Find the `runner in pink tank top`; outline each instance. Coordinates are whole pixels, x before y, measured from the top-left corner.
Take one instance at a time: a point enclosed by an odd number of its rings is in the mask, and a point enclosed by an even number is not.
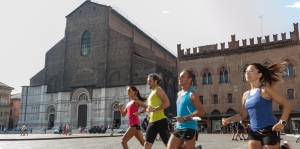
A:
[[[140,126],[140,122],[139,117],[134,114],[137,113],[139,108],[139,106],[137,105],[135,105],[135,103],[137,100],[138,99],[133,99],[135,100],[132,100],[128,103],[126,107],[127,111],[127,113],[129,120],[129,126],[133,127],[133,126],[137,125]]]
[[[123,111],[123,103],[119,103],[119,107],[122,117],[126,116],[127,113],[129,120],[129,126],[130,126],[124,135],[121,143],[124,149],[128,149],[128,147],[127,143],[134,135],[143,147],[144,145],[145,140],[144,140],[142,132],[141,133],[140,121],[138,116],[146,111],[147,105],[146,106],[143,102],[147,101],[146,100],[146,98],[141,97],[139,92],[136,87],[132,86],[129,86],[127,90],[129,98],[132,100],[127,104],[125,109]],[[139,111],[138,111],[140,106],[144,108],[143,110]]]

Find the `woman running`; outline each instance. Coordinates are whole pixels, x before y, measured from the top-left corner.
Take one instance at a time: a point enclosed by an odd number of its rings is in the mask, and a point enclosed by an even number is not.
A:
[[[129,98],[132,100],[127,104],[125,109],[123,111],[123,103],[121,103],[118,105],[123,118],[127,113],[129,120],[129,124],[130,128],[127,130],[122,139],[122,141],[121,143],[124,149],[128,149],[128,147],[127,143],[134,135],[143,147],[144,145],[145,139],[144,141],[143,135],[141,131],[141,127],[140,122],[138,115],[139,115],[145,112],[147,107],[148,106],[143,103],[144,101],[145,103],[146,99],[141,97],[139,92],[136,87],[132,86],[129,86],[127,90]],[[144,108],[143,110],[139,111],[138,111],[140,106]]]
[[[258,63],[253,63],[248,66],[245,74],[246,80],[251,85],[251,89],[245,92],[243,96],[242,103],[241,112],[235,116],[227,118],[223,118],[222,122],[224,126],[229,123],[239,121],[245,119],[249,114],[250,122],[250,127],[248,147],[250,149],[261,149],[265,148],[272,149],[278,149],[279,147],[280,137],[279,132],[284,130],[284,126],[287,124],[287,120],[289,116],[291,110],[291,106],[289,102],[277,92],[274,88],[275,84],[282,80],[282,76],[284,72],[285,62],[282,61],[277,63],[273,64],[268,67],[265,67]],[[277,121],[273,113],[272,108],[272,100],[279,104],[283,106],[283,111],[281,117],[279,121]]]

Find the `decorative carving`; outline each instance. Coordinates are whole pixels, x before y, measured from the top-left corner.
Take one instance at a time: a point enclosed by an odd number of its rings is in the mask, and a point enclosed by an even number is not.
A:
[[[87,101],[88,100],[88,96],[84,93],[80,95],[78,99],[78,101]]]

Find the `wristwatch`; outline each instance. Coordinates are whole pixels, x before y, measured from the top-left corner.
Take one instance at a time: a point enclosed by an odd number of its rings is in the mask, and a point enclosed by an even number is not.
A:
[[[186,121],[188,119],[185,117],[183,117],[184,121]]]
[[[153,113],[155,110],[155,108],[152,108]]]
[[[287,123],[285,120],[280,120],[279,122],[283,125],[285,126]]]

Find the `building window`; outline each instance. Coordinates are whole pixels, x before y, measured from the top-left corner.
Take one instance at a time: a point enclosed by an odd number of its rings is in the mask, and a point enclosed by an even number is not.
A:
[[[229,82],[228,70],[224,67],[223,66],[220,70],[219,74],[220,76],[220,83],[224,83]]]
[[[203,84],[212,84],[212,75],[210,74],[212,74],[209,69],[206,68],[203,72]]]
[[[12,109],[10,109],[10,117],[12,114]]]
[[[194,74],[192,75],[194,75],[192,79],[192,84],[190,85],[194,86],[197,85],[196,80],[196,76],[197,76],[195,71],[192,69],[189,70]]]
[[[0,112],[0,117],[2,117],[2,112]]]
[[[113,105],[113,107],[114,109],[118,109],[119,108],[119,104],[117,103]]]
[[[218,104],[218,95],[213,95],[213,102],[214,104]]]
[[[232,98],[232,94],[230,92],[228,95],[228,103],[233,103]]]
[[[209,72],[210,73],[205,73],[203,76],[203,84],[212,84],[212,82],[211,73]]]
[[[286,67],[284,69],[285,72],[284,77],[289,77],[294,76],[293,65],[290,63],[288,63]]]
[[[13,105],[13,102],[11,102],[11,105]]]
[[[86,94],[81,94],[79,97],[79,101],[87,101],[88,99],[88,98]]]
[[[90,52],[90,46],[91,36],[89,31],[85,31],[82,37],[81,46],[81,55],[88,55]]]
[[[295,99],[294,94],[294,89],[289,89],[287,90],[288,94],[288,99]]]
[[[264,61],[262,65],[266,67],[270,66],[272,64],[268,61],[265,61],[265,63]]]
[[[50,111],[51,112],[55,112],[55,109],[54,108],[50,108],[49,112]]]
[[[204,104],[204,101],[203,96],[199,96],[200,100],[201,103]]]
[[[197,85],[196,81],[196,77],[195,76],[192,78],[192,82],[191,86],[193,86]]]

